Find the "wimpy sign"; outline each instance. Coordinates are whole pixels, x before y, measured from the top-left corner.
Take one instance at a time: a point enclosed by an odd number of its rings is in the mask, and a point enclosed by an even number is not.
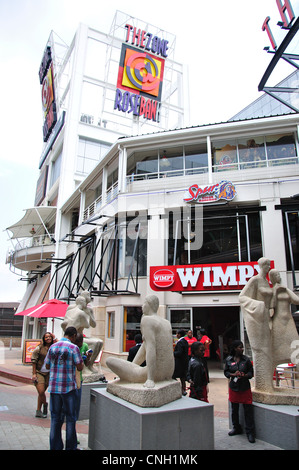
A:
[[[158,291],[173,291],[177,292],[192,291],[198,291],[241,290],[251,277],[259,273],[259,267],[257,262],[244,262],[240,263],[228,263],[205,265],[166,266],[154,267],[150,267],[150,285],[153,290]],[[275,266],[271,261],[271,269]]]

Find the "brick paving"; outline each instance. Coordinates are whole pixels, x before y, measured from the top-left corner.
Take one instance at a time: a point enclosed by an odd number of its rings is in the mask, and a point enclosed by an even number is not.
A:
[[[22,357],[20,348],[5,349],[4,359],[0,365],[0,450],[49,450],[49,438],[50,418],[34,418],[37,399],[37,394],[34,386],[30,384],[31,366],[22,364]],[[277,447],[259,440],[254,444],[250,444],[244,434],[232,437],[228,436],[229,425],[228,414],[228,404],[227,381],[218,367],[210,369],[209,402],[214,405],[214,422],[215,450],[282,450]],[[81,449],[88,450],[88,420],[77,421],[77,434]],[[103,368],[103,372],[108,380],[112,380],[114,375],[111,371]]]

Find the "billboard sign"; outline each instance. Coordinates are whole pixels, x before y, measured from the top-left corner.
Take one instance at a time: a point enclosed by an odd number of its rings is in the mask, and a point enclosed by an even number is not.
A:
[[[131,113],[135,116],[142,116],[146,119],[159,122],[159,117],[160,111],[164,71],[168,48],[168,41],[152,35],[152,34],[127,24],[126,42],[122,46],[119,67],[116,92],[114,104],[114,109],[124,113]]]
[[[39,76],[42,92],[42,106],[44,114],[43,137],[44,142],[47,142],[55,125],[57,121],[56,106],[55,101],[54,78],[52,57],[51,52],[51,48],[47,45],[40,67],[39,72]]]

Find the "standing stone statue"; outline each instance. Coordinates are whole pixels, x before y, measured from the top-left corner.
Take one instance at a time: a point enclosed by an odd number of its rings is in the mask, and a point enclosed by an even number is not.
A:
[[[159,303],[158,297],[154,295],[146,296],[143,307],[143,314],[140,325],[143,342],[137,354],[132,362],[110,356],[106,361],[107,366],[119,377],[118,381],[109,383],[107,387],[108,391],[126,400],[141,406],[160,406],[181,397],[181,390],[179,382],[172,379],[174,368],[173,341],[170,322],[157,314]],[[142,367],[141,364],[146,360],[146,366]]]
[[[63,321],[61,325],[64,332],[67,327],[72,326],[76,328],[78,332],[83,334],[83,330],[91,327],[95,327],[96,323],[92,309],[87,305],[91,300],[90,295],[88,291],[83,291],[76,299],[75,304],[68,307]],[[88,366],[84,368],[82,374],[83,378],[83,382],[97,381],[102,374],[99,371],[94,365],[95,360],[98,356],[102,348],[103,344],[102,340],[98,338],[84,336],[84,341],[88,344],[89,348],[93,350]]]
[[[299,336],[297,330],[293,317],[291,313],[290,304],[299,305],[299,297],[288,288],[281,285],[281,277],[279,271],[272,269],[269,273],[269,277],[273,287],[273,298],[272,302],[273,306],[272,327],[272,340],[273,362],[275,368],[278,364],[290,362],[292,351],[293,353],[292,346],[293,341],[299,340]]]
[[[273,376],[274,370],[272,352],[270,328],[270,309],[272,301],[273,292],[266,278],[267,275],[270,270],[270,260],[263,257],[258,260],[260,271],[258,275],[252,277],[245,286],[239,295],[239,299],[242,309],[246,328],[253,355],[253,359],[255,379],[255,389],[265,392],[273,392]]]
[[[299,396],[298,389],[283,389],[279,387],[274,388],[273,374],[277,365],[291,360],[292,348],[292,343],[299,340],[297,329],[290,310],[290,303],[299,304],[299,297],[287,288],[281,285],[281,278],[279,272],[273,268],[270,272],[270,260],[261,257],[258,261],[260,270],[259,274],[251,278],[241,292],[239,298],[243,313],[246,328],[253,355],[253,361],[255,377],[254,400],[264,403],[275,404],[288,404],[299,405]],[[266,277],[268,272],[273,288],[271,288]]]

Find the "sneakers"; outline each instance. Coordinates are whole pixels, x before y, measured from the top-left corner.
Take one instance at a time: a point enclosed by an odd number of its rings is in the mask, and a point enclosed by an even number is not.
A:
[[[36,410],[36,412],[35,417],[40,418],[46,418],[47,416],[48,415],[44,415],[41,410]]]
[[[39,410],[36,410],[36,412],[35,417],[40,418],[47,418],[48,404],[46,403],[47,404],[43,404],[43,411]]]

